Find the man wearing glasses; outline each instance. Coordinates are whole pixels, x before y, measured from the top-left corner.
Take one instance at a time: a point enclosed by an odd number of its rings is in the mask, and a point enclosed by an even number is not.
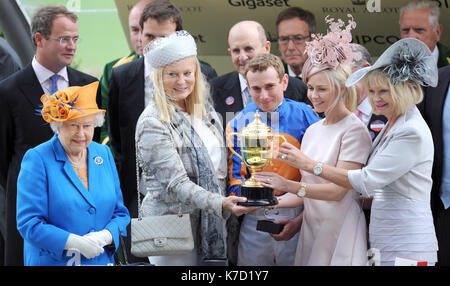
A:
[[[68,67],[72,62],[79,40],[77,20],[77,16],[62,6],[45,6],[38,9],[33,16],[31,26],[32,38],[36,48],[36,52],[32,62],[23,69],[13,74],[0,83],[0,184],[6,191],[6,230],[5,253],[4,261],[6,266],[23,266],[23,241],[17,230],[16,223],[16,184],[22,158],[26,151],[50,139],[53,133],[42,117],[37,115],[42,107],[40,99],[44,93],[53,93],[71,86],[83,86],[98,80],[96,78]],[[99,127],[94,136],[94,140],[99,141]],[[101,100],[101,96],[97,96],[97,101]]]
[[[316,27],[314,15],[310,12],[298,7],[290,7],[280,12],[277,18],[276,23],[278,31],[278,44],[285,66],[285,70],[290,76],[300,78],[301,80],[301,72],[303,65],[307,59],[307,54],[304,53],[306,45],[305,42],[311,40],[311,34],[315,33],[315,27]]]

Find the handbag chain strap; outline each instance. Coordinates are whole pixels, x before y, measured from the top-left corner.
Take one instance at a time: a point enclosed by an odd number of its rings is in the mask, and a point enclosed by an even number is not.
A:
[[[140,177],[138,159],[136,155],[136,171],[137,189],[137,194],[138,212],[138,219],[142,219],[143,215],[142,213],[140,193],[139,188],[140,190],[139,177]],[[137,149],[137,143],[136,145],[136,151]]]

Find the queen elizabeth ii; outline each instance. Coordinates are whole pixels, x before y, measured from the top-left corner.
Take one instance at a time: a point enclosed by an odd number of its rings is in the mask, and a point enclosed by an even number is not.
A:
[[[43,105],[41,113],[44,120],[49,123],[55,134],[51,139],[27,151],[22,162],[17,185],[17,227],[24,240],[24,264],[29,266],[104,265],[114,263],[114,254],[120,244],[119,235],[126,236],[126,227],[130,221],[129,213],[124,205],[117,172],[112,154],[108,147],[92,141],[95,127],[101,126],[104,121],[104,110],[98,109],[95,99],[98,86],[98,81],[82,87],[76,86],[51,94],[44,94],[41,98]]]

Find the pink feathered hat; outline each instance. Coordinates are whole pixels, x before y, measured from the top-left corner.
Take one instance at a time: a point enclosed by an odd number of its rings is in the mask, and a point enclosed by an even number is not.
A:
[[[303,67],[302,72],[302,77],[304,82],[308,81],[309,77],[318,72],[328,69],[337,69],[345,65],[350,66],[353,60],[359,60],[362,56],[358,53],[354,53],[351,48],[350,43],[352,40],[351,29],[356,28],[356,23],[353,19],[352,15],[348,14],[349,20],[348,25],[343,28],[345,24],[340,18],[335,23],[333,18],[326,17],[325,20],[329,25],[329,32],[324,37],[322,34],[312,35],[312,40],[306,43],[305,53],[308,53],[308,58]]]

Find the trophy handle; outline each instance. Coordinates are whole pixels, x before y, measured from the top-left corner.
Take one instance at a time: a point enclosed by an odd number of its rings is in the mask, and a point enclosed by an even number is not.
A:
[[[232,144],[229,145],[231,146],[228,146],[230,150],[234,155],[238,156],[241,160],[242,161],[244,162],[244,160],[242,156],[235,151]],[[234,132],[229,134],[228,133],[227,139],[228,143],[233,142],[233,140],[230,141],[230,137],[233,136],[237,136],[239,140],[240,135],[239,134],[239,133]]]
[[[278,134],[274,134],[276,135],[273,135],[273,137],[278,137],[282,138],[284,142],[288,142],[286,138],[282,135]],[[269,161],[269,163],[272,167],[273,165],[273,158],[272,156],[274,155],[272,155]],[[273,140],[272,142],[272,151],[273,149]]]
[[[277,135],[273,135],[273,137],[281,137],[282,138],[284,142],[288,142],[286,138],[282,135],[276,134]]]

